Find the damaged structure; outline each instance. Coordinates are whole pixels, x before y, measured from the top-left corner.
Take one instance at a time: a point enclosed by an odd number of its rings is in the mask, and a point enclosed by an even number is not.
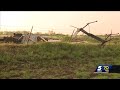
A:
[[[4,37],[1,39],[0,40],[1,41],[5,42],[6,43],[12,42],[15,43],[21,43],[26,44],[30,43],[30,44],[39,42],[40,41],[47,42],[48,40],[48,38],[47,37],[34,34],[28,35],[30,34],[24,35],[19,33],[19,34],[14,33],[14,35],[9,37]]]
[[[9,36],[5,37],[4,36],[1,40],[0,38],[0,41],[2,41],[6,43],[12,42],[15,43],[21,43],[25,44],[28,43],[26,44],[30,43],[30,44],[39,42],[40,41],[47,42],[48,40],[48,38],[47,37],[34,34],[32,34],[33,25],[30,32],[31,33],[29,33],[25,35],[24,35],[20,33],[14,33],[13,36],[7,37]]]

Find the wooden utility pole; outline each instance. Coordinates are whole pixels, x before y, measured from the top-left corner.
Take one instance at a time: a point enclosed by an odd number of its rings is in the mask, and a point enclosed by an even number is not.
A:
[[[84,31],[82,27],[81,29],[78,30],[82,32],[95,39],[102,42],[104,42],[106,41],[92,34],[87,32],[85,30]]]
[[[33,25],[29,34],[27,43],[27,45],[30,39],[30,37],[32,33]]]
[[[85,27],[92,23],[96,22],[98,21],[94,21],[94,22],[87,23],[83,28],[78,28],[73,26],[71,27],[77,28],[77,30],[74,34],[73,37],[74,35],[74,39],[75,38],[77,34],[81,31],[82,32],[95,39],[103,43],[100,45],[104,45],[104,43],[105,43],[111,40],[112,39],[108,40],[106,39],[110,36],[112,36],[110,35],[112,34],[108,35],[108,37],[107,36],[105,40],[101,39],[103,38],[97,37],[97,36],[87,32],[84,30]]]

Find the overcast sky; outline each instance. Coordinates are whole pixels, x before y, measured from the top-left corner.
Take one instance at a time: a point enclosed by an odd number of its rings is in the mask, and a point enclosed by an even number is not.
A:
[[[72,25],[80,28],[81,27],[82,27],[87,24],[86,23],[90,22],[95,21],[97,20],[98,22],[91,24],[90,23],[90,27],[86,27],[85,30],[88,31],[90,30],[91,33],[96,34],[103,34],[110,33],[111,29],[113,33],[120,33],[120,11],[0,11],[0,25],[1,29],[0,30],[2,31],[4,27],[4,30],[23,30],[30,31],[30,30],[33,25],[33,32],[48,32],[48,30],[52,30],[56,32],[56,33],[71,34],[74,29],[75,28],[69,26]],[[81,34],[83,33],[78,33]]]

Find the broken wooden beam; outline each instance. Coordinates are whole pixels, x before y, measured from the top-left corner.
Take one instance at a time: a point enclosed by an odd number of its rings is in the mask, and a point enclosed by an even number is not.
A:
[[[46,40],[42,37],[38,36],[44,41],[47,42],[47,40]]]

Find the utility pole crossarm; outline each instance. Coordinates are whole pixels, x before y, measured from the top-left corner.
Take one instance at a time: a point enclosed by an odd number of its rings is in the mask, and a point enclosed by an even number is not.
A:
[[[83,29],[90,24],[93,23],[98,22],[96,21],[92,22],[90,22],[86,24],[83,28]]]

